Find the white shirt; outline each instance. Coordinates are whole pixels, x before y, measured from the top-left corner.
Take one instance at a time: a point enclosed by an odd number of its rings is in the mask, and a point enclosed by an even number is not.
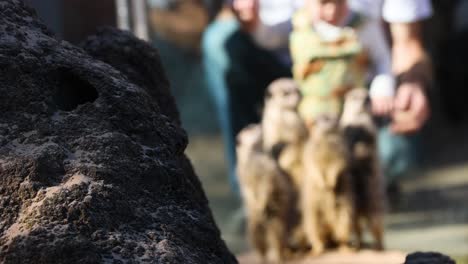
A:
[[[418,21],[430,17],[432,14],[432,6],[430,0],[348,0],[349,5],[353,11],[375,18],[379,18],[383,17],[386,22],[393,23],[405,23]]]

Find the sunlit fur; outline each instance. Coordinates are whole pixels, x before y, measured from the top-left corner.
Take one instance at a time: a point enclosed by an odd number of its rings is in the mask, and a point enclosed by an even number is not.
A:
[[[340,249],[347,250],[350,242],[353,226],[352,226],[354,214],[352,190],[349,171],[349,155],[348,150],[345,144],[343,135],[338,127],[337,118],[324,116],[318,118],[310,128],[309,138],[305,146],[303,155],[304,169],[304,176],[301,193],[301,199],[304,229],[308,239],[312,246],[312,254],[317,255],[323,253],[330,244],[334,244],[338,245]]]

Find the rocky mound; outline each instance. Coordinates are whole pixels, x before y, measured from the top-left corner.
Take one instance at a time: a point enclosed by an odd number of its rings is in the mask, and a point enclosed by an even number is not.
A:
[[[65,42],[57,41],[19,0],[2,0],[0,6],[0,263],[237,263],[226,247],[215,224],[199,181],[184,153],[187,142],[186,135],[179,125],[178,116],[157,53],[127,34],[114,31],[92,37],[84,46],[93,56]],[[109,46],[109,38],[122,40],[123,45],[102,52],[101,48]],[[130,61],[136,56],[140,62]]]
[[[180,124],[180,117],[173,97],[170,92],[170,84],[164,72],[157,50],[145,42],[141,41],[128,32],[124,32],[114,28],[104,28],[84,41],[82,45],[86,52],[95,58],[109,64],[126,75],[131,82],[143,88],[150,94],[160,107],[161,113]]]

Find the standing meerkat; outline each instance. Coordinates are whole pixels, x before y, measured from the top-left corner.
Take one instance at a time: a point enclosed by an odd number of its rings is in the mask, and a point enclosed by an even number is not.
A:
[[[264,109],[262,118],[263,140],[263,147],[265,151],[270,152],[277,158],[281,168],[287,172],[291,176],[296,187],[300,186],[302,171],[302,160],[303,145],[307,136],[307,130],[302,120],[297,111],[301,98],[300,92],[298,86],[293,79],[282,78],[271,83],[267,90]]]
[[[304,153],[304,175],[301,193],[301,200],[304,230],[308,239],[312,246],[312,254],[317,255],[323,253],[329,243],[336,243],[340,249],[344,250],[348,249],[353,227],[353,215],[354,213],[352,192],[349,171],[349,154],[342,134],[338,127],[338,122],[335,117],[319,116],[315,121],[310,129],[309,138],[305,146]]]
[[[293,212],[293,235],[290,236],[290,244],[294,251],[302,251],[310,247],[306,241],[302,226],[302,219],[300,207],[300,194],[303,172],[303,166],[302,157],[304,144],[308,136],[307,129],[302,119],[297,111],[298,106],[301,100],[301,95],[297,84],[293,79],[283,78],[275,81],[270,84],[267,90],[262,118],[263,140],[263,146],[265,151],[270,152],[277,161],[281,169],[285,171],[290,177],[294,187],[294,191],[296,195],[297,201],[294,205]]]
[[[237,137],[237,171],[242,195],[247,213],[247,228],[249,240],[256,251],[264,258],[270,261],[279,262],[283,260],[288,253],[288,240],[291,223],[291,210],[294,205],[294,193],[292,184],[288,176],[279,167],[276,161],[272,158],[270,154],[263,151],[262,146],[262,130],[260,125],[251,125],[240,132]]]
[[[384,247],[383,243],[384,225],[383,220],[385,199],[385,195],[381,170],[379,164],[377,148],[377,129],[373,121],[369,103],[368,91],[364,89],[353,89],[346,95],[343,113],[340,121],[340,125],[344,133],[350,154],[351,160],[350,167],[356,210],[355,229],[358,241],[359,248],[362,243],[362,228],[364,220],[369,227],[375,241],[375,248],[381,251]]]

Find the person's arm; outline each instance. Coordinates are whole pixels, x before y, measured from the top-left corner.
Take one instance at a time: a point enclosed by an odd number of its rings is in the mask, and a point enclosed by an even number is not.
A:
[[[416,64],[421,61],[425,59],[425,50],[422,43],[421,28],[420,22],[414,22],[412,23],[394,23],[390,24],[390,27],[393,44],[392,52],[393,64],[393,70],[396,74],[400,74],[404,73],[408,71]]]
[[[395,113],[393,117],[392,130],[397,133],[409,133],[417,131],[423,126],[428,119],[430,114],[429,103],[425,90],[426,80],[414,78],[412,79],[402,79],[398,88],[394,103]],[[410,23],[392,23],[390,26],[393,43],[392,55],[393,63],[393,69],[394,73],[401,76],[414,70],[414,68],[421,64],[427,64],[427,57],[422,43],[421,32],[421,26],[420,22],[414,22]]]
[[[368,17],[364,25],[361,26],[358,30],[358,35],[361,42],[368,53],[373,68],[372,70],[373,78],[370,85],[370,94],[373,112],[377,115],[389,115],[393,109],[393,100],[395,93],[395,79],[392,72],[391,52],[383,31],[380,20]]]
[[[260,13],[261,13],[260,0],[233,0],[232,4],[233,10],[243,30],[251,34],[252,38],[257,45],[265,49],[272,50],[282,49],[288,47],[289,37],[292,28],[291,23],[291,18],[290,16],[280,20],[268,23],[262,21]],[[297,7],[295,3],[288,0],[284,0],[281,7],[285,9],[281,17],[290,12]],[[271,10],[275,12],[284,10]]]
[[[428,84],[424,76],[419,69],[421,65],[428,65],[428,60],[422,43],[421,32],[421,21],[432,15],[432,6],[430,0],[385,0],[383,6],[383,18],[390,23],[391,36],[393,41],[392,56],[392,68],[395,74],[400,77],[398,86],[394,102],[394,112],[391,127],[395,133],[410,133],[418,131],[425,123],[429,117],[429,102],[425,90]],[[428,70],[425,76],[431,75]],[[415,70],[420,73],[414,75]]]

